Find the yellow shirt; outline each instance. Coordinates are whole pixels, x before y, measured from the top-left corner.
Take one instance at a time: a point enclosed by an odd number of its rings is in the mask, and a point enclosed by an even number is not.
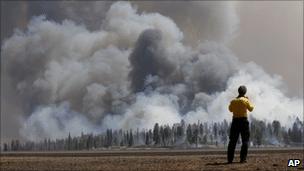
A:
[[[254,106],[251,104],[247,97],[239,97],[241,98],[236,98],[231,101],[229,107],[229,111],[233,113],[233,117],[236,118],[243,117],[247,117],[247,110],[251,112],[252,111],[253,111]]]

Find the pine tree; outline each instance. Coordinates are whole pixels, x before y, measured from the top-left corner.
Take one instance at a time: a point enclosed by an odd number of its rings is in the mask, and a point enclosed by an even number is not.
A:
[[[154,126],[153,133],[153,140],[155,144],[155,145],[159,145],[160,143],[159,130],[159,126],[157,122]]]
[[[71,138],[70,131],[68,135],[68,138],[67,147],[68,145],[67,150],[71,150]]]
[[[145,132],[145,145],[150,145],[150,141],[149,132]]]
[[[7,143],[4,143],[3,147],[3,151],[8,151],[8,147]]]
[[[192,132],[191,125],[189,124],[186,131],[187,139],[190,145],[191,144],[193,143],[192,138],[193,137]]]
[[[129,141],[128,146],[131,147],[133,146],[134,142],[132,130],[130,130]]]
[[[277,140],[280,141],[281,139],[281,125],[279,121],[275,120],[272,122],[273,132],[273,133]]]

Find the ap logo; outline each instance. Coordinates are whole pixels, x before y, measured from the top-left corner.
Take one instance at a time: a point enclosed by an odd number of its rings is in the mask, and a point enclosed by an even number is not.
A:
[[[289,159],[288,162],[288,167],[296,167],[300,165],[301,163],[302,162],[298,159]]]

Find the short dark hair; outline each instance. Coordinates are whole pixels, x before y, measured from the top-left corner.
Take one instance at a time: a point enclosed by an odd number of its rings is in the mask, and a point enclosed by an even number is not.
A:
[[[247,90],[246,86],[242,85],[238,88],[238,91],[239,95],[243,96],[244,95],[246,94]]]

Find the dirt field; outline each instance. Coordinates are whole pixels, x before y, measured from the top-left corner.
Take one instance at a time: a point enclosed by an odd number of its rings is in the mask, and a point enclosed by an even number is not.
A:
[[[248,163],[244,164],[239,163],[239,154],[237,151],[235,161],[233,164],[226,164],[226,151],[220,149],[218,150],[171,150],[121,151],[87,152],[76,152],[62,153],[58,152],[46,153],[2,153],[0,163],[1,171],[7,170],[8,171],[16,170],[21,171],[29,170],[46,171],[46,170],[53,171],[71,170],[76,171],[80,170],[95,171],[162,171],[160,170],[169,171],[226,171],[230,170],[237,171],[271,171],[275,170],[279,171],[292,170],[304,170],[302,162],[300,167],[294,168],[288,168],[287,165],[288,159],[301,159],[303,163],[303,149],[288,149],[282,150],[272,149],[270,150],[250,149],[248,157]]]

